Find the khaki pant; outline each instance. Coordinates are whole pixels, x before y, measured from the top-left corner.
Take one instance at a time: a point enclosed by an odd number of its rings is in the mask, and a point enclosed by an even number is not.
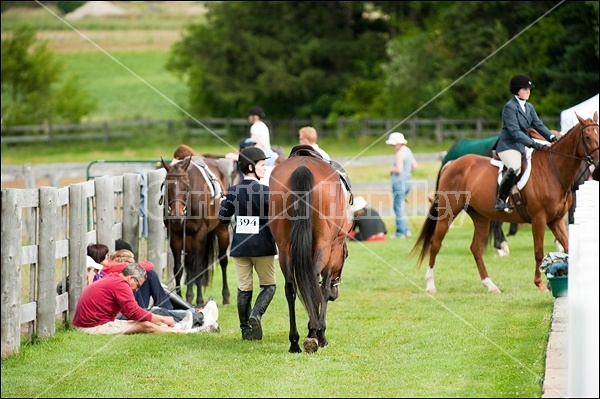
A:
[[[512,150],[508,150],[497,153],[499,157],[506,167],[507,169],[512,168],[518,176],[521,166],[522,154],[518,150],[514,150],[510,149]]]
[[[253,269],[255,269],[259,279],[259,286],[271,285],[275,285],[276,281],[274,263],[274,255],[269,256],[251,257],[233,257],[233,262],[235,267],[237,279],[238,289],[241,291],[253,291]]]
[[[87,333],[96,335],[115,334],[126,334],[136,321],[127,320],[123,320],[117,319],[116,320],[103,324],[99,326],[87,328],[81,327],[77,327],[78,330]]]

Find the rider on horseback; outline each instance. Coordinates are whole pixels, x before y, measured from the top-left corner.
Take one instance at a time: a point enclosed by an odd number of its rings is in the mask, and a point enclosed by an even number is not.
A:
[[[528,102],[531,90],[534,86],[527,75],[519,74],[513,76],[510,82],[510,91],[514,96],[505,105],[502,112],[502,129],[495,147],[499,157],[508,170],[500,183],[494,208],[497,212],[512,212],[506,203],[509,192],[519,174],[521,166],[521,158],[526,146],[538,150],[542,149],[544,145],[532,139],[527,133],[528,127],[534,127],[548,142],[553,142],[557,139],[543,123],[539,118],[532,104]]]

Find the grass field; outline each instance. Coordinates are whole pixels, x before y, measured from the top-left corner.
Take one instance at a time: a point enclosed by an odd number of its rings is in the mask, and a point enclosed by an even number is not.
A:
[[[530,227],[525,225],[511,242],[511,257],[499,258],[491,249],[485,253],[489,273],[503,294],[488,294],[480,282],[474,262],[468,248],[472,232],[469,218],[448,233],[436,266],[437,295],[424,294],[424,266],[417,269],[415,258],[407,256],[416,238],[367,244],[351,243],[343,274],[340,298],[329,305],[327,335],[331,345],[311,355],[289,353],[287,307],[284,295],[282,275],[278,272],[278,292],[263,319],[265,333],[263,341],[245,342],[241,341],[235,305],[220,306],[220,334],[91,337],[75,331],[60,331],[55,339],[23,346],[19,354],[2,362],[2,397],[393,397],[540,397],[545,365],[545,354],[553,306],[552,294],[540,294],[533,284],[533,259]],[[299,331],[302,339],[306,334],[307,314],[297,301]],[[206,292],[220,301],[220,273],[215,273],[216,279]],[[235,274],[230,262],[228,284],[235,284]],[[552,235],[546,235],[546,251],[553,250]],[[416,232],[423,220],[414,218],[409,221]]]
[[[470,218],[449,231],[436,264],[436,296],[424,294],[425,265],[417,269],[415,257],[408,256],[416,237],[371,244],[350,243],[339,299],[329,305],[327,335],[331,345],[315,354],[289,354],[287,307],[284,295],[282,274],[278,272],[278,291],[264,319],[265,338],[259,342],[241,342],[235,305],[220,306],[221,334],[90,337],[73,330],[59,331],[56,338],[23,345],[19,354],[2,361],[2,397],[540,397],[553,303],[552,295],[539,293],[533,284],[534,263],[530,225],[524,226],[511,242],[511,257],[499,258],[491,249],[486,252],[487,269],[503,294],[488,294],[481,284],[469,248],[472,232]],[[1,16],[3,34],[25,20],[39,29],[39,37],[50,40],[49,46],[64,62],[67,73],[78,71],[87,89],[97,97],[99,109],[91,120],[117,120],[138,117],[169,118],[177,110],[149,87],[148,83],[179,104],[184,104],[186,87],[162,69],[171,43],[177,39],[183,25],[201,15],[185,15],[196,2],[155,2],[159,11],[171,10],[160,18],[153,10],[134,18],[80,21],[75,25],[131,72],[42,9],[26,11],[10,10]],[[39,145],[2,147],[2,163],[88,162],[100,159],[148,159],[170,155],[183,138],[156,135],[108,142],[76,142],[53,146]],[[361,137],[343,142],[324,137],[320,144],[333,156],[353,156],[367,148],[365,155],[393,154],[383,142],[371,146],[375,138]],[[387,180],[388,165],[349,170],[354,181]],[[224,153],[231,149],[215,140],[195,139],[187,143],[204,153]],[[450,145],[415,141],[408,143],[415,153],[446,150]],[[432,179],[440,164],[430,164],[415,172],[415,179]],[[307,319],[304,309],[296,302],[300,335],[305,337]],[[220,273],[215,274],[216,279],[206,292],[220,301]],[[419,230],[423,219],[409,218],[414,235]],[[235,273],[230,261],[228,276],[230,287],[235,287]],[[131,7],[147,7],[149,2],[116,2]],[[546,251],[553,250],[551,233],[546,234]],[[385,219],[389,231],[393,231],[393,219]],[[181,11],[175,18],[175,7]]]

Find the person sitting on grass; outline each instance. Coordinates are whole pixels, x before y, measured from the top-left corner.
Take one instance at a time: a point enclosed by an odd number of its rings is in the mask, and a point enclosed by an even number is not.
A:
[[[349,211],[353,214],[354,221],[352,229],[348,235],[348,239],[356,241],[364,241],[368,242],[377,241],[385,241],[387,232],[386,226],[377,211],[368,206],[366,200],[361,196],[357,196],[354,200],[353,205],[349,207]]]
[[[131,248],[130,244],[123,240],[119,239],[115,244],[116,251],[108,254],[103,262],[104,267],[103,271],[107,273],[116,272],[120,272],[126,265],[136,262],[142,266],[146,271],[147,275],[147,279],[134,294],[135,299],[140,307],[156,314],[173,317],[176,322],[183,320],[187,313],[191,312],[193,316],[193,323],[195,327],[202,327],[202,332],[217,332],[221,330],[217,322],[207,322],[204,318],[204,314],[200,308],[196,308],[190,305],[184,309],[175,309],[158,275],[152,262],[145,260],[136,261],[133,252],[126,248]],[[116,317],[122,319],[127,317],[121,314]],[[216,302],[210,305],[216,307]]]
[[[180,323],[175,323],[173,317],[154,314],[140,307],[134,297],[133,292],[138,290],[146,279],[146,271],[137,263],[130,263],[122,269],[121,273],[111,273],[105,277],[91,284],[84,289],[78,302],[72,323],[80,331],[91,334],[169,333],[183,333],[198,332],[198,329],[192,328],[193,318],[191,311]],[[203,311],[206,320],[212,323],[216,322],[216,304],[209,307],[210,302]],[[115,319],[120,312],[128,319],[124,320]]]

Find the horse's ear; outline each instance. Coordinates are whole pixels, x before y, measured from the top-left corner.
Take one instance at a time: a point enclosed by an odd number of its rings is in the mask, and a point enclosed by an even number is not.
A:
[[[598,123],[598,111],[595,111],[593,117],[593,121],[596,123]]]
[[[170,172],[171,166],[167,164],[164,160],[162,156],[161,157],[161,162],[163,166],[167,171],[168,172]]]
[[[187,170],[188,167],[192,159],[192,156],[187,156],[189,157],[186,157],[182,165],[182,169]]]

